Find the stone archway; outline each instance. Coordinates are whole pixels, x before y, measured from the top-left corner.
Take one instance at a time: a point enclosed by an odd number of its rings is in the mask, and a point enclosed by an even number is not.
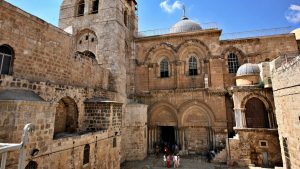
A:
[[[200,153],[206,152],[213,147],[213,131],[211,127],[212,120],[211,120],[209,115],[207,111],[200,106],[198,105],[192,105],[185,110],[182,115],[181,118],[181,142],[187,151],[191,152]]]
[[[274,111],[274,107],[273,102],[272,102],[266,97],[260,94],[255,94],[251,93],[253,94],[249,94],[243,98],[240,104],[241,110],[241,123],[243,127],[254,128],[277,128],[277,124],[276,117]]]
[[[79,116],[77,104],[76,103],[72,98],[68,97],[65,97],[60,100],[59,99],[58,105],[56,108],[55,118],[54,129],[54,136],[52,137],[57,138],[66,137],[71,134],[74,133],[76,133],[78,129],[78,116]]]
[[[176,107],[168,103],[158,103],[151,106],[149,113],[148,139],[148,148],[149,152],[153,152],[156,145],[158,145],[163,146],[161,145],[165,143],[172,144],[177,143],[178,138],[177,129],[178,123],[177,110],[173,107]]]
[[[268,113],[264,104],[261,100],[255,97],[252,98],[248,100],[247,101],[245,105],[245,116],[247,128],[268,128],[270,127],[268,117]]]

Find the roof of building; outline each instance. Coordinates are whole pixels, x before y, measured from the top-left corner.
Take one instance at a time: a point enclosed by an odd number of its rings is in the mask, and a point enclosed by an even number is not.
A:
[[[296,38],[296,40],[300,40],[300,28],[298,28],[294,30],[290,33],[294,33]]]
[[[0,92],[0,100],[7,100],[24,101],[46,101],[43,99],[38,95],[32,91],[21,89],[11,89],[9,90],[5,90]]]
[[[189,19],[186,15],[186,12],[184,4],[183,7],[183,15],[180,21],[178,22],[171,28],[170,33],[174,33],[187,32],[199,30],[202,30],[202,28],[199,23],[197,23]]]
[[[247,63],[245,64],[244,64],[241,66],[239,68],[237,72],[236,76],[254,75],[256,75],[260,73],[260,70],[258,65],[257,64]]]

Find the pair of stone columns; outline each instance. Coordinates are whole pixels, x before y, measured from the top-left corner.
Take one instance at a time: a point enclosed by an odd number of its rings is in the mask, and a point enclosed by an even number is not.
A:
[[[236,108],[234,109],[235,115],[235,120],[236,124],[235,128],[245,128],[247,127],[246,124],[245,109],[243,108]]]
[[[244,108],[236,108],[234,109],[235,115],[235,120],[236,124],[235,128],[247,128],[246,117],[245,113],[246,109]],[[268,118],[269,126],[270,128],[274,128],[278,127],[276,125],[276,120],[275,116],[272,112],[272,110],[268,110]]]
[[[155,143],[159,143],[160,141],[160,131],[158,126],[156,127],[149,127],[148,132],[148,151],[149,153],[153,153],[155,150]],[[185,129],[183,128],[179,129],[174,127],[174,130],[175,142],[178,144],[182,143],[182,148],[184,151],[185,147]]]
[[[154,152],[155,149],[154,144],[158,142],[159,137],[158,136],[158,127],[150,127],[148,130],[148,149],[149,153]]]

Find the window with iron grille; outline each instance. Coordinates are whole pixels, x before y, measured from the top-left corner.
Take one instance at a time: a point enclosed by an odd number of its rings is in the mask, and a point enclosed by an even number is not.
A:
[[[167,59],[163,59],[160,63],[160,76],[161,78],[165,78],[169,77],[169,63]]]
[[[237,55],[233,53],[230,53],[228,56],[228,65],[229,73],[236,73],[239,67],[239,64]]]
[[[193,56],[189,58],[189,74],[190,76],[194,76],[198,74],[197,63],[197,59]]]
[[[93,0],[92,3],[92,9],[91,13],[94,14],[98,13],[99,5],[99,0]]]
[[[89,163],[90,153],[90,147],[88,144],[84,146],[84,150],[83,165],[84,165]]]
[[[84,14],[85,3],[84,0],[79,0],[77,6],[77,16],[83,16]]]
[[[0,74],[10,74],[12,70],[11,71],[12,67],[13,53],[13,52],[11,48],[5,45],[1,45],[3,46],[0,46]]]

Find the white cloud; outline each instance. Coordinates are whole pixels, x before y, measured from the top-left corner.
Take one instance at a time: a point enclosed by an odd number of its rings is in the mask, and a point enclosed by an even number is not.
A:
[[[289,8],[288,13],[287,11],[285,18],[286,16],[286,18],[289,22],[297,24],[298,23],[300,23],[300,6],[298,5],[291,5]]]
[[[181,9],[182,7],[182,3],[178,0],[177,0],[172,4],[169,3],[169,0],[164,0],[164,1],[160,3],[160,7],[165,11],[169,13],[171,13],[178,9]]]

